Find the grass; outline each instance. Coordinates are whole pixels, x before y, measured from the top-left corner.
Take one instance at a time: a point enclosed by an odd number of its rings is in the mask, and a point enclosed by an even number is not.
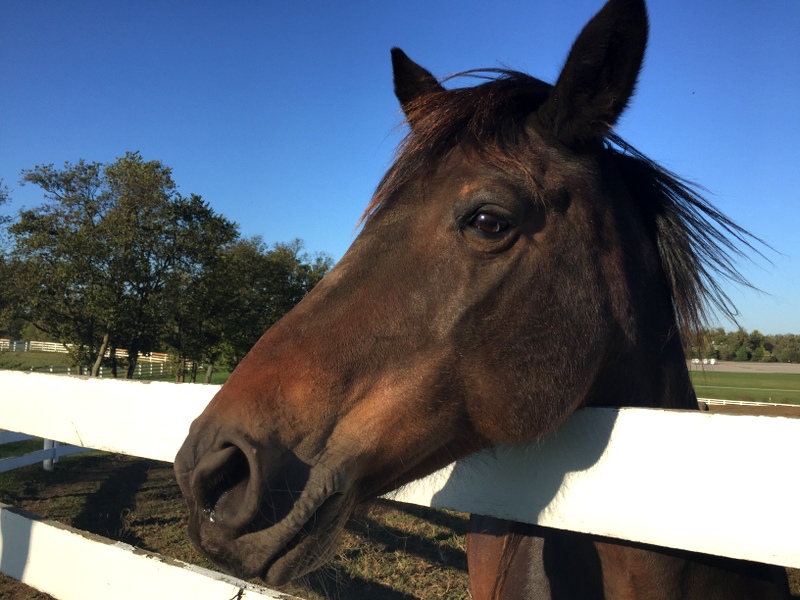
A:
[[[70,366],[69,355],[62,353],[30,351],[32,352],[12,351],[2,351],[0,354],[0,369],[11,370],[40,370],[52,366]]]
[[[32,439],[0,445],[0,459],[15,456],[17,456],[43,449],[43,440],[39,438],[34,438]]]
[[[698,397],[710,398],[791,404],[800,404],[800,374],[782,373],[745,373],[710,371],[692,371],[691,376]]]

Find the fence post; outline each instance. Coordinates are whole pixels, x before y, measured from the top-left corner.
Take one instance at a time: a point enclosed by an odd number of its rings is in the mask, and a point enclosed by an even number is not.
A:
[[[53,466],[54,461],[52,457],[43,461],[43,469],[46,471],[53,471],[54,467]],[[43,449],[45,450],[52,449],[56,446],[54,440],[46,439],[44,440]]]

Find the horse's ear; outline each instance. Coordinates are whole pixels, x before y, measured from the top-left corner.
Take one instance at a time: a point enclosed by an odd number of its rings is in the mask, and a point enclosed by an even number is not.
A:
[[[399,48],[393,48],[391,52],[394,78],[394,90],[404,112],[408,117],[408,109],[415,100],[425,95],[436,92],[444,91],[443,87],[431,73],[413,61]]]
[[[601,138],[609,132],[627,105],[633,93],[643,60],[648,34],[648,20],[644,0],[609,0],[606,4],[584,28],[574,43],[561,73],[548,100],[538,110],[539,118],[559,140],[571,147],[578,147]]]

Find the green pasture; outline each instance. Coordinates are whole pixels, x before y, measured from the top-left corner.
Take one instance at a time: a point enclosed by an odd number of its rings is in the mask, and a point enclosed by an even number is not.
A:
[[[30,351],[26,352],[18,351],[2,351],[0,354],[0,369],[9,370],[31,370],[31,366],[37,371],[41,371],[53,366],[70,366],[69,358],[67,354],[61,353]]]
[[[800,374],[778,373],[749,373],[708,371],[692,371],[691,375],[697,397],[721,399],[777,403],[786,404],[800,404]]]

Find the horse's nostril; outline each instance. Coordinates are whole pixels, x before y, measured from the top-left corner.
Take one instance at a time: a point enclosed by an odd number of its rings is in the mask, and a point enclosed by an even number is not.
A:
[[[213,523],[225,524],[231,526],[235,526],[235,514],[239,512],[238,508],[244,504],[251,475],[250,468],[246,455],[241,449],[233,445],[229,445],[216,452],[199,467],[196,481],[198,493],[197,497],[201,500],[202,512],[203,516]]]

